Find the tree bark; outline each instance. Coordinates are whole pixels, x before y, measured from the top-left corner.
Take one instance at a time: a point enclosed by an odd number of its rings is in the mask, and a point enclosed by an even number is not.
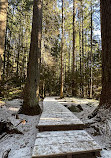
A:
[[[104,106],[106,108],[111,107],[111,1],[109,0],[102,0],[100,1],[101,15],[101,25],[102,41],[102,90],[100,100],[100,106]]]
[[[39,88],[40,72],[41,54],[41,45],[42,27],[42,0],[34,0],[33,3],[33,18],[32,25],[31,42],[30,47],[29,60],[27,74],[27,81],[24,90],[24,100],[22,110],[23,113],[33,115],[42,113],[39,105]]]
[[[75,70],[75,0],[73,0],[73,57],[72,70],[72,96],[73,96],[77,95],[75,93],[75,78],[74,80],[75,76],[74,78]]]
[[[83,8],[84,10],[83,5],[83,1],[81,1],[81,15],[82,21],[81,19],[82,25],[81,27],[82,31],[81,29],[82,37],[82,75],[81,73],[82,77],[82,84],[81,82],[82,86],[82,96],[81,96],[83,99],[84,95],[84,21]]]
[[[80,95],[82,98],[82,43],[81,39],[82,41],[81,36],[81,18],[80,9],[79,12],[79,50],[80,64],[79,70],[80,72]]]
[[[108,111],[111,110],[111,17],[111,1],[109,0],[100,0],[100,5],[101,21],[101,28],[102,44],[102,89],[101,93],[99,106],[94,110],[92,114],[88,116],[88,118],[92,118],[96,116],[97,115],[99,115],[100,118],[101,112],[100,108],[108,109]],[[104,112],[103,110],[102,112]]]
[[[5,75],[6,71],[5,73],[6,69],[5,71],[6,67],[6,55],[7,43],[7,28],[6,28],[5,41],[5,47],[3,55],[4,58],[3,63],[3,81],[5,77]]]
[[[92,71],[92,66],[93,62],[92,64],[93,52],[92,54],[93,48],[93,43],[92,42],[93,38],[92,40],[93,32],[93,21],[92,17],[93,13],[92,6],[92,0],[91,1],[91,45],[90,58],[90,91],[89,92],[90,94],[89,95],[91,99],[93,95],[93,79],[92,81],[93,77],[92,74],[93,76]]]
[[[63,56],[64,42],[64,0],[62,0],[62,34],[61,47],[61,83],[60,94],[60,98],[63,98],[64,97],[63,93],[64,81],[64,60]]]
[[[9,0],[1,0],[0,3],[0,81],[1,79],[1,75],[2,61],[4,51],[5,37],[6,26],[7,16],[8,1]]]

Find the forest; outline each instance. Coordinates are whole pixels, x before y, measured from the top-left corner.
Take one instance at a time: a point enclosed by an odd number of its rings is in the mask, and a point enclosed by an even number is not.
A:
[[[43,112],[43,107],[45,104],[44,98],[51,98],[55,98],[57,102],[63,105],[67,108],[86,125],[86,130],[99,144],[102,147],[101,158],[111,158],[111,80],[110,82],[111,74],[111,16],[111,4],[110,0],[41,0],[0,0],[0,142],[0,148],[3,144],[7,144],[8,136],[13,135],[12,143],[16,140],[17,142],[17,135],[19,134],[20,141],[24,136],[24,143],[28,138],[27,130],[32,135],[31,139],[35,140],[34,134],[37,134],[35,127],[39,122],[39,120]],[[7,158],[20,158],[24,156],[24,158],[30,158],[33,146],[32,142],[29,142],[29,155],[22,155],[16,154],[17,148],[8,146],[7,150],[1,148],[1,157],[4,158],[7,154]],[[18,141],[16,147],[18,148],[22,145]],[[24,148],[23,153],[27,153]],[[26,134],[26,137],[21,134]],[[15,155],[10,152],[13,151]],[[33,133],[31,130],[33,127]]]

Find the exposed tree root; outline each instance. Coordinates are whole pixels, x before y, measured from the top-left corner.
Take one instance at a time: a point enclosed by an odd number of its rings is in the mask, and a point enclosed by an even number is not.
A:
[[[34,107],[24,106],[26,107],[23,106],[21,107],[18,113],[21,114],[23,114],[31,116],[38,115],[42,113],[42,111],[39,105],[38,105]]]

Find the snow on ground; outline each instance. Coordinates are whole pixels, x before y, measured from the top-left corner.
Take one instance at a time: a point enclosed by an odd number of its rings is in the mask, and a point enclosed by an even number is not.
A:
[[[98,105],[99,103],[99,101],[91,99],[74,98],[70,98],[66,97],[62,99],[57,100],[61,103],[66,106],[73,105],[81,105],[81,106],[83,109],[83,111],[79,112],[74,112],[74,114],[84,122],[87,126],[86,130],[95,140],[102,148],[103,149],[101,153],[101,158],[111,158],[111,113],[107,110],[105,111],[101,110],[100,114],[102,119],[100,121],[97,117],[90,119],[88,119],[88,115],[91,114]]]
[[[19,118],[16,119],[16,115],[15,115],[19,109],[21,104],[22,104],[22,100],[18,99],[15,99],[11,101],[6,101],[6,105],[0,104],[0,121],[2,121],[4,120],[12,123],[14,126],[15,128],[17,125],[17,129],[23,133],[24,134],[9,134],[5,135],[1,140],[0,138],[0,158],[2,158],[2,157],[6,150],[12,149],[11,150],[9,153],[9,154],[8,158],[31,158],[32,151],[34,144],[35,140],[38,130],[36,127],[39,121],[40,116],[29,116],[21,114],[18,115]],[[25,124],[23,123],[19,123],[23,120],[25,120]]]
[[[35,140],[38,130],[36,127],[39,121],[40,116],[30,116],[19,114],[18,117],[20,118],[16,118],[16,114],[19,109],[21,104],[22,104],[22,100],[20,99],[15,99],[11,101],[6,101],[6,102],[5,106],[3,102],[0,102],[0,121],[4,120],[10,122],[15,126],[18,125],[16,128],[24,134],[8,134],[0,140],[0,158],[2,158],[4,152],[7,150],[12,149],[9,153],[9,157],[7,158],[31,158],[32,150],[33,149]],[[67,97],[67,98],[57,100],[64,105],[70,105],[72,104],[77,105],[81,105],[83,109],[83,111],[79,112],[74,112],[75,115],[79,118],[86,124],[89,126],[85,129],[95,140],[103,149],[101,153],[101,157],[104,158],[111,158],[111,115],[108,116],[108,111],[105,111],[101,121],[99,123],[97,119],[97,118],[90,119],[89,121],[88,116],[98,105],[100,103],[96,100],[90,99],[70,98]],[[21,123],[20,124],[21,120],[26,120],[26,124]]]

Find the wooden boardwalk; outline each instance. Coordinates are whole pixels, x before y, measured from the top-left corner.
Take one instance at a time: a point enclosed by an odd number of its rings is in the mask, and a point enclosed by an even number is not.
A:
[[[99,155],[101,148],[89,135],[84,129],[83,131],[84,124],[66,108],[56,101],[55,100],[55,99],[51,97],[52,98],[47,98],[45,99],[43,104],[44,108],[43,113],[41,116],[41,118],[38,126],[40,131],[37,135],[32,155],[32,158],[96,158],[96,155]],[[78,128],[76,127],[80,127],[80,129]]]
[[[77,130],[73,131],[62,131],[46,132],[42,132],[38,133],[37,138],[35,142],[35,146],[33,152],[33,158],[35,157],[37,158],[54,157],[55,155],[58,156],[73,155],[73,156],[77,154],[84,153],[88,153],[92,152],[98,153],[99,150],[100,152],[100,146],[83,130]]]
[[[83,122],[79,119],[71,112],[65,107],[63,106],[59,103],[53,98],[47,98],[44,100],[43,107],[43,112],[41,116],[40,121],[38,125],[39,130],[40,132],[43,131],[51,131],[68,130],[79,130],[84,128],[84,126]]]

